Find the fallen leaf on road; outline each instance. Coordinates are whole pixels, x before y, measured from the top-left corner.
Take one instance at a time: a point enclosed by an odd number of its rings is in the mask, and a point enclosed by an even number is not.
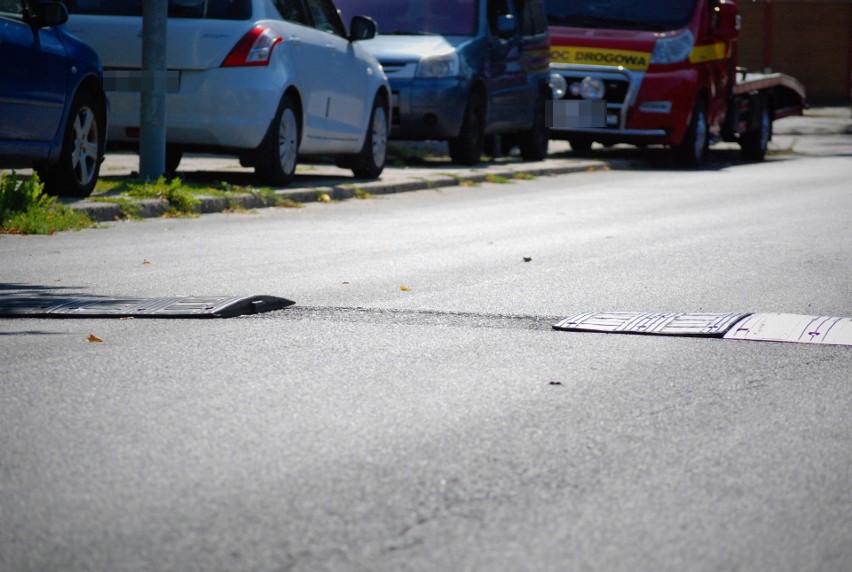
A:
[[[317,196],[317,200],[320,202],[324,203],[328,203],[332,202],[332,200],[329,194],[325,193],[319,193]]]
[[[146,259],[144,259],[142,263],[144,265],[150,265],[154,263]]]
[[[400,286],[400,290],[403,291],[410,291],[410,288],[407,286]]]
[[[532,258],[530,257],[524,257],[523,260],[524,262],[528,262],[532,261]]]
[[[98,337],[91,333],[87,339],[87,340],[92,343],[100,343],[104,340]]]
[[[549,385],[554,386],[559,386],[563,385],[562,382],[558,381],[551,381],[550,380]]]

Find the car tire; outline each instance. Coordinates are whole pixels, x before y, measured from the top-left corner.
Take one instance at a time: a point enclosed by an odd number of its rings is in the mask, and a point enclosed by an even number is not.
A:
[[[38,167],[37,171],[44,184],[44,189],[48,194],[81,197],[89,196],[97,183],[105,146],[106,111],[104,101],[88,92],[79,92],[73,100],[63,138],[59,159],[53,164]]]
[[[576,135],[568,138],[569,145],[574,153],[580,155],[586,155],[590,153],[593,143],[593,139],[584,135]]]
[[[297,109],[290,96],[284,95],[264,141],[259,148],[255,170],[260,179],[266,184],[281,186],[287,186],[293,179],[298,159],[300,136],[300,130]]]
[[[747,161],[758,162],[763,161],[765,158],[772,132],[772,121],[766,100],[759,102],[760,108],[760,122],[757,129],[743,134],[740,139],[741,155],[743,159]]]
[[[699,168],[704,161],[709,144],[706,106],[703,100],[699,98],[696,102],[688,128],[681,144],[673,148],[673,155],[674,161],[677,166],[688,168]]]
[[[483,153],[485,138],[484,134],[485,126],[485,105],[481,97],[475,94],[470,97],[466,107],[460,132],[458,136],[449,140],[449,153],[453,163],[469,166],[479,164]]]
[[[389,129],[387,106],[382,99],[377,98],[374,102],[363,146],[359,154],[355,156],[349,165],[355,177],[367,179],[375,179],[379,177],[384,168],[387,156]]]
[[[165,164],[166,171],[169,175],[176,173],[182,159],[183,149],[172,145],[166,145]]]
[[[545,109],[545,98],[541,97],[536,107],[533,126],[528,130],[519,133],[517,141],[521,156],[525,161],[541,161],[546,159],[548,153],[549,137],[549,129],[547,125]]]

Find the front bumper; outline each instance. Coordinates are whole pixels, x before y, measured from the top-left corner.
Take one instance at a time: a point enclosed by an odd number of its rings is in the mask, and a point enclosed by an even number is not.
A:
[[[697,87],[697,74],[690,69],[661,72],[638,72],[619,67],[552,64],[551,72],[561,74],[569,85],[586,77],[599,78],[606,85],[606,127],[587,127],[551,128],[551,139],[569,139],[575,136],[585,136],[606,144],[622,143],[675,145],[681,142],[693,108]]]
[[[462,123],[470,89],[469,82],[463,78],[402,78],[389,80],[393,96],[393,122],[391,128],[391,137],[396,139],[419,140],[446,140],[458,136]]]

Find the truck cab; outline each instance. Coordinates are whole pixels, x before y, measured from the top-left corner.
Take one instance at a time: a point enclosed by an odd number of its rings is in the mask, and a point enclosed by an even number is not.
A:
[[[658,144],[670,146],[678,163],[688,167],[700,164],[709,143],[730,136],[730,111],[737,72],[737,42],[740,26],[736,4],[731,0],[650,0],[643,2],[628,0],[545,0],[551,43],[551,83],[554,99],[549,115],[552,138],[567,139],[575,151],[587,152],[594,141],[605,144],[628,143],[641,145]],[[747,125],[753,130],[758,128],[756,119]]]

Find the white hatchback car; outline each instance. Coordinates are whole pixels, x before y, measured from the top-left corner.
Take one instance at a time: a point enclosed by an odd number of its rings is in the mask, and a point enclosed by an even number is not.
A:
[[[243,166],[253,166],[266,184],[285,185],[292,179],[299,156],[332,156],[341,167],[351,168],[356,177],[377,178],[384,168],[390,119],[390,91],[387,78],[378,62],[358,42],[376,35],[376,24],[368,18],[355,16],[348,32],[332,0],[169,0],[166,77],[152,78],[142,74],[142,0],[77,0],[69,3],[68,29],[95,49],[104,65],[104,82],[112,104],[108,138],[111,144],[139,144],[141,91],[156,81],[166,81],[166,108],[167,170],[174,172],[184,151],[238,155]]]

